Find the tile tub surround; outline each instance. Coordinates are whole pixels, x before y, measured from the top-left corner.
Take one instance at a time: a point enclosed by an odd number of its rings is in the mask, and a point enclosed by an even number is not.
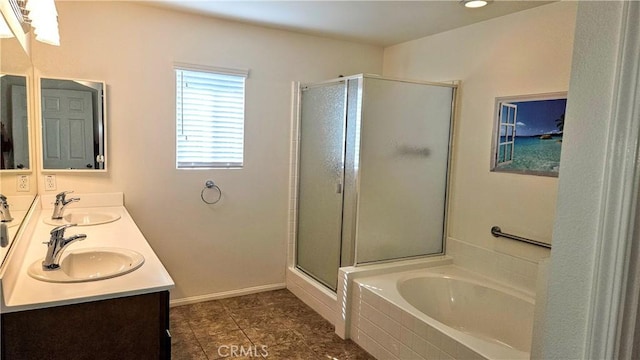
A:
[[[352,292],[350,334],[353,340],[378,359],[530,359],[529,349],[534,311],[534,301],[526,291],[507,287],[503,284],[454,265],[367,277],[356,280]]]
[[[493,279],[509,286],[522,289],[534,294],[537,288],[538,266],[538,262],[544,258],[549,257],[550,251],[547,249],[539,248],[532,245],[522,244],[509,240],[500,243],[501,245],[527,247],[531,252],[530,257],[518,256],[503,252],[502,250],[513,252],[512,249],[508,249],[498,246],[493,250],[485,248],[463,241],[449,237],[447,240],[447,255],[451,255],[454,264]]]
[[[350,329],[351,318],[353,314],[349,310],[355,297],[354,292],[354,288],[358,288],[354,281],[360,278],[419,269],[452,264],[453,260],[451,257],[445,255],[422,258],[403,260],[377,264],[372,264],[364,266],[357,266],[343,267],[339,269],[337,298],[339,306],[335,319],[336,334],[343,338],[351,338]]]
[[[351,306],[352,317],[350,334],[352,339],[378,359],[393,360],[399,359],[406,360],[436,360],[484,360],[485,358],[452,339],[442,334],[436,329],[420,321],[408,313],[363,287],[354,286],[354,295],[363,301],[354,301]]]
[[[222,348],[221,355],[217,352],[220,346],[242,346],[246,349],[252,346],[260,352],[264,344],[269,355],[265,359],[299,360],[335,359],[342,360],[375,359],[350,340],[343,340],[335,335],[333,326],[287,290],[278,290],[175,307],[171,308],[170,313],[172,340],[172,359],[176,360],[189,359],[208,360],[224,358],[227,348]],[[235,357],[230,355],[229,359],[256,359],[260,356]]]

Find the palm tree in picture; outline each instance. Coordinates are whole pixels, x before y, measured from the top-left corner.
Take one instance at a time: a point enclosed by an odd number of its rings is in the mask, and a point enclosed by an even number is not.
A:
[[[565,114],[563,113],[559,118],[555,120],[556,125],[559,131],[562,132],[563,132],[565,118]]]

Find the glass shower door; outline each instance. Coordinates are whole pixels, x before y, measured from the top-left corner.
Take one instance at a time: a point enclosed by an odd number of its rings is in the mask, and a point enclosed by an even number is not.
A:
[[[337,286],[337,272],[340,265],[344,172],[346,97],[346,83],[342,81],[302,89],[301,103],[299,171],[298,192],[298,219],[296,251],[297,255],[297,267],[317,280],[335,291]]]

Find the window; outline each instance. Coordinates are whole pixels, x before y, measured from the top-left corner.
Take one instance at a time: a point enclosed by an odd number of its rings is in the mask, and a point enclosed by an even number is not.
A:
[[[175,70],[176,76],[176,122],[177,126],[176,161],[178,169],[209,168],[227,168],[243,166],[244,131],[244,104],[245,80],[249,71],[224,69],[210,69],[204,70],[177,66]]]
[[[513,160],[516,131],[517,105],[506,103],[501,103],[499,111],[499,125],[498,150],[496,154],[497,155],[496,166],[498,166],[510,164]]]

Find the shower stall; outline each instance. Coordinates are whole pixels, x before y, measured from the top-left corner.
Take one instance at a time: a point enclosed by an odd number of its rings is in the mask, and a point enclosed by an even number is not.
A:
[[[335,292],[339,267],[439,254],[444,253],[448,175],[456,85],[391,79],[375,76],[357,75],[299,87],[300,111],[298,130],[298,182],[296,246],[296,267]]]

